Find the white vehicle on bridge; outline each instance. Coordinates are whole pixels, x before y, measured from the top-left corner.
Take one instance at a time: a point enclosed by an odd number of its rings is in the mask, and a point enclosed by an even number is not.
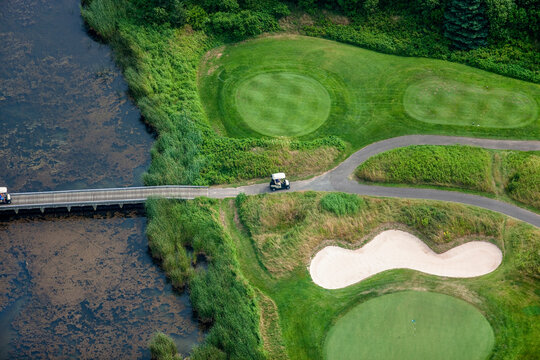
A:
[[[290,189],[290,184],[288,180],[286,179],[286,175],[283,173],[276,173],[271,175],[272,179],[270,183],[270,187],[271,191],[273,191],[285,189]]]
[[[0,187],[0,204],[10,204],[11,202],[11,195],[8,193],[7,188],[8,187]]]

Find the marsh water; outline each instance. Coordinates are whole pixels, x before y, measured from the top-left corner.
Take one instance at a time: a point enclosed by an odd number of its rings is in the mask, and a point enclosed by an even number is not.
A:
[[[147,344],[153,332],[162,331],[173,336],[182,352],[187,353],[202,335],[192,316],[188,297],[173,292],[164,275],[148,254],[144,213],[125,212],[31,217],[0,220],[0,359],[38,358],[149,358]],[[141,175],[149,165],[152,137],[140,119],[140,114],[127,95],[127,86],[114,62],[109,48],[89,36],[80,17],[79,0],[0,0],[0,155],[3,170],[0,174],[0,186],[7,186],[11,192],[36,191],[141,185]]]

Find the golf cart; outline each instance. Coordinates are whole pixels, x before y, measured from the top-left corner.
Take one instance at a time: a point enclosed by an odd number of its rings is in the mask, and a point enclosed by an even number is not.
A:
[[[286,177],[284,173],[276,173],[271,175],[272,178],[270,183],[270,187],[271,191],[281,190],[290,188],[290,184]]]
[[[7,192],[7,188],[5,187],[0,187],[0,204],[10,204],[11,202],[11,195]]]

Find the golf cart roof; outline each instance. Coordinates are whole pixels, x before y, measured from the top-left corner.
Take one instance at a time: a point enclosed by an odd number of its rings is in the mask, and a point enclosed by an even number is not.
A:
[[[286,177],[285,173],[274,173],[276,174],[272,174],[272,179],[274,180],[278,179],[282,180],[280,179],[285,179]]]
[[[0,187],[0,193],[7,193],[7,187]]]

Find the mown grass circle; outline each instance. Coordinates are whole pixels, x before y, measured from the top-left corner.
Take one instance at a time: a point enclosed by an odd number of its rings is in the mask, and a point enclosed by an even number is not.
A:
[[[494,345],[494,333],[489,323],[477,309],[464,301],[443,294],[424,292],[408,291],[382,296],[368,301],[357,306],[340,318],[330,330],[325,343],[325,356],[327,360],[370,359],[398,359],[402,360],[413,359],[449,359],[464,360],[487,359]]]
[[[236,109],[246,124],[256,132],[269,136],[300,136],[312,132],[318,128],[325,122],[329,115],[331,107],[331,97],[323,85],[313,78],[306,75],[289,72],[269,72],[259,74],[244,80],[237,85],[235,99]]]
[[[502,128],[520,127],[536,119],[537,113],[537,106],[535,101],[524,93],[497,88],[483,87],[445,79],[431,79],[410,85],[405,92],[403,102],[406,113],[419,121],[437,124]]]

